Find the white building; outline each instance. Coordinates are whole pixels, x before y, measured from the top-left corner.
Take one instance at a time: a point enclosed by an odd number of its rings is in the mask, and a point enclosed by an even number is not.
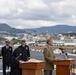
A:
[[[54,40],[53,43],[53,45],[60,46],[64,45],[64,41],[62,40]]]
[[[8,40],[12,40],[13,38],[18,39],[18,37],[9,36],[7,37],[3,37]]]
[[[25,39],[27,41],[33,41],[33,35],[29,34],[24,34],[24,37],[21,39]]]
[[[64,45],[69,46],[67,45],[74,46],[76,45],[76,39],[67,39],[65,40],[64,41]]]
[[[33,37],[34,42],[35,41],[46,40],[46,37],[45,37],[41,35],[39,36],[37,36]]]
[[[63,40],[54,40],[54,45],[60,45],[63,46],[61,45],[70,46],[76,46],[76,39],[65,39]]]

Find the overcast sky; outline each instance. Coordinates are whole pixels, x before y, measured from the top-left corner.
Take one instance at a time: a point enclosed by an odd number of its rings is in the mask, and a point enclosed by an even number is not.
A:
[[[0,23],[6,23],[11,26],[17,28],[35,28],[45,26],[52,26],[58,24],[63,24],[72,25],[76,25],[76,0],[0,0]]]

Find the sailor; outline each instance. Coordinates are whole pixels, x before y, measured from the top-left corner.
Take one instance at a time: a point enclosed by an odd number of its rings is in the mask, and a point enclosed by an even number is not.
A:
[[[22,40],[21,43],[21,45],[17,48],[15,49],[11,57],[11,75],[22,75],[22,71],[19,67],[19,63],[21,63],[23,61],[28,61],[30,59],[30,55],[29,46],[26,45],[26,40]]]
[[[2,46],[1,53],[2,56],[3,60],[2,58],[3,66],[3,75],[6,75],[6,67],[8,67],[9,69],[10,65],[10,60],[13,49],[12,48],[10,45],[10,41],[9,40],[5,41],[6,44],[3,48]]]

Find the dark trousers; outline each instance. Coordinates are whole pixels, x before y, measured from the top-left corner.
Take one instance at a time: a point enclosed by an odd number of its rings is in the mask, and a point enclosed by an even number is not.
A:
[[[52,75],[52,70],[44,70],[44,75]]]
[[[11,72],[10,75],[22,75],[22,69],[16,68],[11,68]]]
[[[6,75],[6,68],[9,68],[9,62],[3,62],[3,75]]]

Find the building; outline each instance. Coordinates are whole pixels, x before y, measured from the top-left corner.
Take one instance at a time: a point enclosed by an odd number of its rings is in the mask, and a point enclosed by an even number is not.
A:
[[[59,46],[74,46],[75,48],[76,44],[76,39],[66,39],[62,40],[54,40],[54,45]]]

